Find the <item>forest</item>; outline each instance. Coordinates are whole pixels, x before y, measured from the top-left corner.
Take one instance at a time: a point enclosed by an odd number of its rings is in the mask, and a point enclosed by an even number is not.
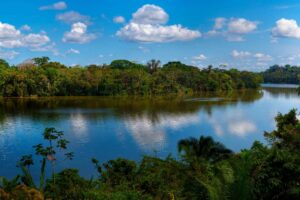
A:
[[[262,73],[263,78],[265,83],[275,83],[294,84],[299,84],[300,82],[300,67],[296,66],[287,65],[283,66],[275,65],[273,66],[270,67],[270,68],[263,72]]]
[[[4,60],[0,60],[0,96],[7,97],[24,97],[47,96],[100,96],[133,95],[153,95],[176,94],[190,94],[209,91],[223,91],[259,88],[262,81],[261,75],[256,73],[245,71],[239,71],[235,69],[226,70],[209,66],[204,69],[186,65],[179,62],[170,62],[163,65],[157,60],[150,60],[146,65],[139,64],[126,60],[117,60],[113,61],[108,65],[96,65],[68,67],[58,62],[51,62],[48,57],[39,57],[15,66],[11,66]]]
[[[35,155],[23,155],[17,165],[21,173],[11,180],[4,177],[0,177],[0,200],[15,200],[32,199],[37,200],[48,199],[65,200],[76,199],[99,200],[131,200],[150,199],[175,200],[179,199],[194,200],[204,199],[221,200],[232,199],[283,200],[300,199],[300,124],[297,118],[297,110],[292,110],[286,114],[279,113],[276,118],[277,125],[274,131],[264,133],[267,143],[254,142],[250,149],[245,149],[239,152],[233,152],[220,143],[215,141],[211,137],[189,138],[178,141],[178,157],[169,156],[164,158],[145,156],[138,162],[121,158],[102,163],[93,157],[90,164],[94,165],[97,176],[87,179],[80,176],[78,169],[65,169],[59,172],[55,172],[55,163],[63,159],[76,159],[76,153],[69,151],[68,146],[69,142],[64,137],[64,133],[53,128],[46,128],[43,134],[45,141],[33,147]],[[40,169],[40,175],[38,181],[31,175],[33,165],[38,165]],[[46,174],[50,174],[47,179]]]

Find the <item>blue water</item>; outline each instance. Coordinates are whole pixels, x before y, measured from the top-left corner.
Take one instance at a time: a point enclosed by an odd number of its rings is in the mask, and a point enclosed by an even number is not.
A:
[[[65,136],[70,142],[69,149],[75,153],[74,161],[63,161],[57,163],[57,170],[68,167],[79,168],[82,176],[89,177],[96,174],[90,160],[93,156],[103,162],[120,157],[139,161],[144,154],[164,157],[171,154],[176,158],[177,152],[177,144],[179,140],[189,137],[198,137],[202,135],[208,135],[221,142],[235,151],[250,147],[255,140],[265,142],[263,135],[264,131],[272,131],[275,127],[274,118],[278,112],[287,112],[292,108],[300,109],[300,99],[297,94],[297,90],[293,88],[273,88],[268,87],[260,91],[249,91],[227,94],[206,94],[195,97],[175,98],[128,98],[86,97],[82,97],[27,99],[0,99],[0,174],[11,178],[20,171],[15,165],[22,154],[34,154],[32,146],[42,142],[42,133],[45,127],[54,127],[65,132]],[[37,176],[39,163],[37,159],[32,173]]]

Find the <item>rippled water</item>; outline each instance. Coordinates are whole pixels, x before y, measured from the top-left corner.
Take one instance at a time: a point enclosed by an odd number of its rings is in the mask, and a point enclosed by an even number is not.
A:
[[[280,88],[268,87],[260,91],[247,91],[234,93],[214,94],[205,94],[194,97],[140,98],[79,97],[25,99],[0,99],[0,175],[11,177],[17,173],[16,163],[21,155],[33,153],[32,146],[42,142],[42,133],[45,127],[54,127],[65,132],[66,138],[71,142],[70,148],[75,154],[74,161],[58,163],[57,168],[70,167],[79,168],[84,176],[91,176],[95,172],[90,162],[91,157],[96,157],[102,162],[119,157],[138,160],[145,154],[155,155],[164,157],[171,153],[176,157],[177,147],[177,142],[181,139],[189,137],[198,137],[202,135],[210,135],[230,148],[236,151],[250,147],[255,140],[264,141],[263,132],[275,129],[275,123],[273,119],[278,112],[286,112],[293,108],[299,108],[300,99],[295,88]],[[36,168],[34,174],[39,173]]]

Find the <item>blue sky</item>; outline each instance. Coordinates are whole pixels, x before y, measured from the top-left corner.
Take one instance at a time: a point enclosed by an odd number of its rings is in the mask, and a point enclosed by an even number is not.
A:
[[[11,63],[16,64],[33,57],[42,56],[48,56],[52,59],[70,65],[81,64],[79,65],[110,63],[113,59],[126,59],[142,63],[154,58],[164,62],[177,60],[189,64],[201,67],[211,64],[218,66],[222,64],[237,68],[251,70],[262,70],[273,64],[293,64],[300,65],[300,1],[274,0],[270,1],[262,0],[191,0],[187,1],[179,0],[157,0],[153,1],[135,0],[66,0],[62,1],[44,0],[11,0],[1,2],[0,13],[0,57],[6,59]]]

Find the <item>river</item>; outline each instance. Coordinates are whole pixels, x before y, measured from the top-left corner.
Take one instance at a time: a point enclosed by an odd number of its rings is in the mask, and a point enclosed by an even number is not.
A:
[[[170,154],[177,157],[177,144],[180,139],[191,137],[198,137],[202,135],[210,136],[235,151],[251,147],[252,143],[256,140],[266,143],[263,136],[264,131],[272,131],[275,127],[274,118],[278,112],[286,113],[293,108],[300,109],[300,99],[294,87],[279,86],[273,87],[269,85],[258,91],[246,91],[212,94],[206,94],[190,97],[157,97],[153,98],[145,97],[68,97],[25,99],[0,99],[0,174],[11,178],[20,171],[15,165],[22,154],[34,154],[32,146],[42,142],[42,133],[45,127],[54,127],[59,130],[64,131],[66,139],[70,141],[69,149],[75,153],[74,161],[57,162],[57,169],[69,167],[80,169],[81,175],[88,177],[96,173],[90,161],[91,157],[96,157],[102,162],[120,157],[139,161],[143,155],[153,155],[161,157],[165,157]],[[35,177],[38,173],[38,162],[37,159],[33,172]]]

